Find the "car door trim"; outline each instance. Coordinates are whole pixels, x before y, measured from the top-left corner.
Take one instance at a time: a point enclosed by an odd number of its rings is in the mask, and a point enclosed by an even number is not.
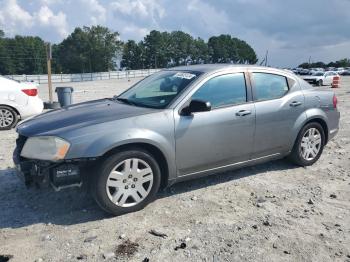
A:
[[[182,177],[181,178],[198,174],[203,173],[204,173],[221,169],[229,167],[236,166],[252,162],[267,158],[273,157],[281,155],[281,153],[276,153],[272,154],[256,158],[244,161],[237,162],[230,164],[217,167],[203,170],[189,173],[182,175],[178,178]]]
[[[277,100],[282,98],[288,95],[291,91],[293,86],[290,86],[290,81],[289,83],[288,79],[291,79],[295,81],[294,85],[295,84],[299,83],[294,79],[291,77],[284,74],[272,72],[268,72],[264,70],[249,70],[248,72],[250,84],[251,84],[252,92],[252,99],[254,103],[268,101]],[[262,73],[284,77],[286,78],[287,85],[288,87],[288,91],[286,92],[280,97],[268,99],[262,99],[260,100],[256,99],[256,85],[253,77],[253,73]]]

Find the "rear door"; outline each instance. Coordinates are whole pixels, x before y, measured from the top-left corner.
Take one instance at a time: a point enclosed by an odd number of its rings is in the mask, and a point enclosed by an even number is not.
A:
[[[262,71],[254,71],[250,73],[252,84],[253,96],[256,114],[256,129],[254,139],[254,149],[253,158],[257,158],[286,152],[290,150],[293,144],[295,135],[298,130],[296,130],[298,121],[303,121],[306,117],[304,110],[304,96],[297,81],[282,75],[269,73]]]

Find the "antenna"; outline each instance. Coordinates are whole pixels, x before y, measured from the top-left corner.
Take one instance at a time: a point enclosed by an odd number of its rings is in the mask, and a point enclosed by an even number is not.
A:
[[[269,53],[268,49],[266,52],[265,59],[265,66],[267,66],[268,58],[268,51]]]
[[[267,66],[268,54],[268,49],[265,54],[265,56],[263,60],[261,61],[260,66],[265,65],[263,66]]]

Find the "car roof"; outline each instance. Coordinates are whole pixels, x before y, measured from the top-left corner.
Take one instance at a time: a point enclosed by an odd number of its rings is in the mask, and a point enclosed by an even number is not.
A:
[[[179,66],[171,68],[165,69],[168,70],[176,70],[191,71],[195,71],[205,73],[216,71],[218,71],[231,68],[240,69],[262,69],[275,71],[277,70],[281,72],[286,72],[286,70],[274,68],[272,67],[266,67],[254,65],[238,64],[199,64],[197,65]]]

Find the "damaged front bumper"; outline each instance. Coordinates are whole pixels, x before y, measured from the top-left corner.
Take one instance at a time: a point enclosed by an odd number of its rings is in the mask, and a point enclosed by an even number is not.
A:
[[[20,154],[25,142],[26,138],[20,135],[16,142],[16,147],[13,156],[13,161],[16,167],[18,176],[23,180],[26,186],[35,185],[40,187],[51,186],[57,191],[65,188],[74,187],[81,187],[83,183],[83,170],[86,170],[86,166],[96,159],[84,159],[62,160],[58,162],[29,159],[23,158]]]

